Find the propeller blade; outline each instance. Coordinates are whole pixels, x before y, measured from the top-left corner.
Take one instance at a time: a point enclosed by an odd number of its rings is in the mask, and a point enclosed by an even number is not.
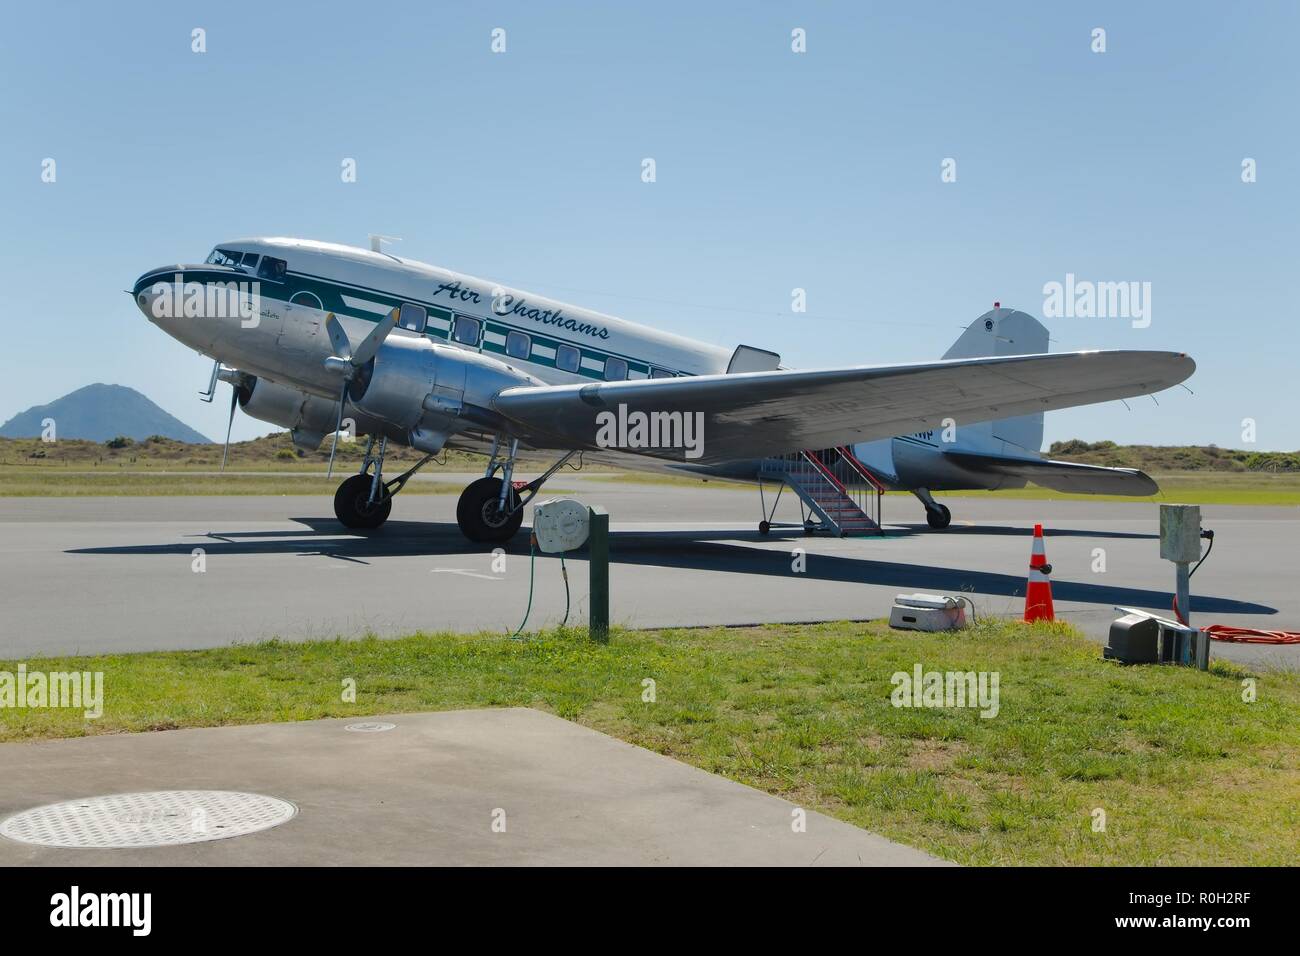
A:
[[[324,324],[331,343],[334,355],[344,359],[351,359],[352,355],[351,346],[346,332],[333,312],[329,312],[326,317]]]
[[[343,416],[344,404],[346,399],[349,382],[345,380],[340,391],[338,416],[332,442],[327,474],[327,478],[332,476],[332,469],[335,457],[337,447],[339,430],[340,430]]]
[[[377,323],[375,328],[369,333],[349,359],[352,365],[357,368],[363,366],[373,358],[388,335],[396,325],[401,311],[395,307],[391,312]]]
[[[221,472],[224,472],[226,466],[232,426],[238,404],[239,388],[237,384],[232,383],[232,398],[229,413],[227,430],[223,450],[223,454],[221,466]]]

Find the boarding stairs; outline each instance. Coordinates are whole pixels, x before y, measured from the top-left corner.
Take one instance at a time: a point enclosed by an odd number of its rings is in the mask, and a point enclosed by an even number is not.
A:
[[[853,535],[882,534],[880,508],[885,487],[856,457],[848,446],[819,450],[805,450],[763,460],[760,469],[760,493],[762,497],[762,480],[774,480],[782,483],[769,514],[763,497],[764,519],[760,524],[760,532],[767,533],[782,490],[788,486],[799,498],[805,510],[804,527],[806,531],[827,530],[841,537]]]

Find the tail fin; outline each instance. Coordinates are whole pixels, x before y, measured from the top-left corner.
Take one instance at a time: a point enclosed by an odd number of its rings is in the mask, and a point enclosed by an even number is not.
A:
[[[977,319],[968,327],[942,357],[946,359],[1012,355],[1040,354],[1048,352],[1049,336],[1047,328],[1039,321],[1026,313],[1006,308],[994,308]],[[1004,448],[1004,442],[1034,454],[1040,452],[1044,431],[1042,412],[1029,415],[1013,417],[962,429],[968,441],[961,441],[961,446],[993,453],[1014,453],[1016,449]]]

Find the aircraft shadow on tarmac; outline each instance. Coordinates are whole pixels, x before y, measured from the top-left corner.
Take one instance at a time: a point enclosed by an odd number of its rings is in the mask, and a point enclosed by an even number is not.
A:
[[[491,552],[493,546],[468,544],[453,523],[390,521],[380,530],[366,534],[348,533],[332,520],[311,517],[293,519],[308,527],[300,531],[218,532],[190,536],[183,542],[154,545],[69,549],[68,554],[132,556],[153,555],[189,555],[194,547],[201,546],[211,555],[228,554],[321,556],[363,564],[374,558],[453,555]],[[658,566],[692,570],[792,577],[790,553],[783,549],[749,547],[735,541],[746,538],[758,542],[786,539],[793,545],[805,539],[797,529],[765,538],[752,531],[722,529],[681,531],[611,531],[611,559],[615,565]],[[1026,572],[1004,573],[913,564],[908,562],[810,552],[803,579],[1016,598],[1024,595]],[[1171,592],[1053,579],[1053,595],[1058,601],[1153,608],[1168,608]],[[1246,601],[1196,594],[1193,609],[1199,613],[1240,614],[1277,614],[1277,608]],[[1025,528],[963,528],[961,534],[1027,535]],[[1155,535],[1052,530],[1051,535],[1151,538]],[[514,554],[527,554],[527,537],[521,534],[504,550]]]
[[[896,525],[888,522],[885,527],[887,537],[899,537],[917,535],[931,536],[941,534],[945,536],[1004,536],[1027,537],[1031,530],[1024,527],[977,525],[953,525],[941,532],[935,532],[926,525]],[[1045,526],[1044,532],[1047,537],[1072,537],[1158,540],[1159,534],[1137,532],[1105,531],[1086,529],[1067,529]],[[794,529],[796,534],[802,533]]]

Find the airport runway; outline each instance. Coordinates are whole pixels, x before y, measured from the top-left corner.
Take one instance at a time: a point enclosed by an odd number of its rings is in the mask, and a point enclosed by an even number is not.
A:
[[[528,603],[528,534],[521,533],[508,550],[504,574],[494,570],[491,548],[467,544],[454,525],[455,494],[398,496],[389,524],[369,536],[346,532],[334,519],[330,501],[324,497],[0,498],[0,577],[6,598],[0,633],[0,658],[218,646],[278,636],[293,639],[438,630],[515,630]],[[878,618],[887,615],[894,594],[914,591],[969,592],[983,615],[1020,616],[1034,521],[1046,525],[1057,613],[1101,640],[1119,603],[1168,613],[1174,568],[1158,558],[1157,507],[1148,503],[1018,501],[975,497],[948,499],[955,521],[946,533],[927,529],[918,502],[894,496],[884,500],[888,537],[836,539],[786,529],[759,536],[757,491],[717,485],[636,484],[567,473],[554,484],[611,513],[611,614],[616,622],[639,627]],[[1300,630],[1300,589],[1296,561],[1300,508],[1206,506],[1203,523],[1217,533],[1214,553],[1193,579],[1193,621]],[[530,628],[559,622],[565,610],[559,560],[539,555]],[[1300,666],[1300,648],[1216,644],[1213,655],[1292,668]],[[585,621],[587,567],[582,555],[567,560],[573,595],[572,621]],[[787,494],[778,518],[798,521],[797,501]],[[795,549],[805,549],[806,570],[795,571]],[[464,485],[460,476],[441,474],[433,479]],[[195,549],[202,549],[203,572],[196,572]]]

